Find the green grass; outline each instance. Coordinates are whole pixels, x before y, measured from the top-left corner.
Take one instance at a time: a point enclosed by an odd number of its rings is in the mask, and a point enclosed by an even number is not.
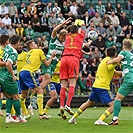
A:
[[[119,125],[115,126],[96,126],[93,124],[105,110],[107,108],[101,107],[97,107],[99,108],[90,108],[85,111],[82,115],[78,117],[76,125],[70,124],[67,123],[68,120],[64,120],[61,118],[57,116],[58,109],[50,109],[49,114],[50,116],[51,114],[52,118],[48,120],[39,120],[38,117],[38,113],[37,111],[33,112],[36,114],[30,119],[29,119],[27,123],[15,123],[5,124],[4,122],[5,118],[4,117],[0,117],[0,133],[42,133],[133,133],[133,108],[131,107],[122,107],[122,108],[119,119]],[[106,119],[106,122],[110,122],[112,118],[112,114],[110,117]],[[72,109],[75,111],[78,109]],[[68,115],[70,119],[71,116]]]

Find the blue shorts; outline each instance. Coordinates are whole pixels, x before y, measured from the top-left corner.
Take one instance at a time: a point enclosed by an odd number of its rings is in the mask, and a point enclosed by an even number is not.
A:
[[[20,95],[22,92],[21,88],[20,87],[20,80],[17,80],[18,84],[18,89]]]
[[[107,103],[107,104],[113,101],[114,98],[112,92],[105,89],[95,88],[93,86],[91,93],[89,97],[89,100],[97,102]]]
[[[39,85],[40,87],[39,80],[36,79],[35,74],[25,70],[24,70],[22,71],[21,71],[19,75],[20,89],[23,90],[28,90],[29,88],[32,89],[37,88]]]
[[[53,90],[57,90],[55,91],[59,94],[57,95],[60,95],[60,91],[61,87],[60,83],[51,82],[49,85],[49,86],[46,87],[47,91],[49,92]]]

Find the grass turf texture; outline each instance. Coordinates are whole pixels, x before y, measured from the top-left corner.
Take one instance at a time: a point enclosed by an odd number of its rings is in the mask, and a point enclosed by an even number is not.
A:
[[[43,133],[123,133],[133,133],[133,108],[131,107],[122,107],[122,108],[119,119],[119,125],[115,126],[97,126],[93,124],[105,110],[107,108],[102,107],[99,107],[95,108],[88,108],[83,114],[78,117],[76,125],[70,124],[67,123],[68,119],[66,120],[64,120],[57,115],[58,111],[58,109],[50,109],[48,114],[52,116],[52,118],[48,120],[39,120],[37,111],[34,111],[34,117],[33,115],[31,119],[29,119],[27,123],[14,123],[6,124],[4,123],[5,119],[5,117],[0,117],[0,133]],[[105,120],[105,122],[110,122],[112,118],[112,114],[110,117]],[[78,109],[73,109],[73,111],[76,111]],[[67,114],[70,119],[71,116]]]

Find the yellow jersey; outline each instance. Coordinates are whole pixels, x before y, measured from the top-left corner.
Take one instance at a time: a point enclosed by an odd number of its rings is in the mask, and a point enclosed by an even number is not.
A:
[[[54,74],[51,79],[51,81],[56,83],[60,83],[60,75],[58,74]],[[57,73],[61,72],[60,71],[60,60],[57,64],[54,72]]]
[[[117,66],[117,62],[116,64],[112,64],[108,65],[105,63],[112,58],[108,57],[105,57],[101,62],[98,67],[98,70],[97,70],[95,82],[94,81],[93,87],[103,89],[110,90],[110,83],[112,79],[114,74],[115,68]]]
[[[40,68],[41,64],[42,61],[46,58],[43,51],[40,49],[34,49],[30,50],[27,54],[27,58],[26,62],[24,66],[21,70],[22,72],[22,70],[26,70],[32,72],[32,73],[36,71]]]
[[[0,59],[2,59],[4,51],[4,47],[0,46]]]
[[[27,54],[27,52],[23,51],[21,52],[23,53],[18,54],[17,65],[17,74],[19,75],[20,70],[22,69],[26,62]]]
[[[2,59],[4,51],[4,47],[0,46],[0,59]],[[0,68],[1,68],[1,67],[0,66]]]

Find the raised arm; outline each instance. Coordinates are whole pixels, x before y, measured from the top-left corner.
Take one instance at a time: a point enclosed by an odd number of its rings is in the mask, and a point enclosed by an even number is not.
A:
[[[58,25],[54,28],[52,32],[52,36],[53,38],[56,37],[57,33],[57,31],[58,31],[65,25],[69,23],[70,23],[72,18],[69,18],[62,23]]]

